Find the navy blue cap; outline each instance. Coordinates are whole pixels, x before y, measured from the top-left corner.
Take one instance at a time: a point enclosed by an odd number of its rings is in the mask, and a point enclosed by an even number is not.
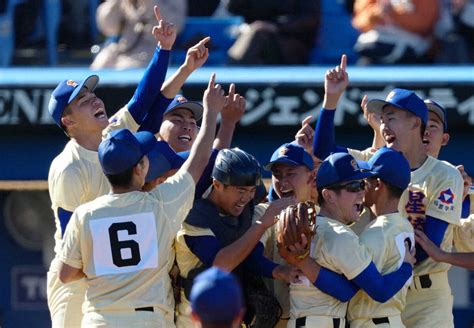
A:
[[[390,148],[383,147],[374,154],[367,163],[368,169],[376,174],[375,176],[386,182],[403,190],[407,188],[411,179],[411,170],[408,162],[401,152],[399,152]]]
[[[169,113],[175,110],[180,108],[184,108],[190,110],[193,114],[196,121],[199,121],[202,117],[203,111],[203,107],[201,103],[192,101],[188,101],[183,95],[179,94],[175,96],[175,97],[168,106],[164,113],[164,115]]]
[[[229,323],[234,320],[244,307],[243,298],[243,294],[239,283],[235,276],[231,273],[225,272],[215,267],[211,267],[195,277],[190,295],[191,308],[199,317],[203,322],[214,323]]]
[[[395,88],[388,94],[385,100],[376,99],[370,100],[367,104],[367,108],[369,112],[377,113],[381,114],[383,108],[387,105],[391,105],[399,109],[408,111],[420,118],[426,126],[428,119],[428,111],[427,107],[422,99],[416,95],[416,93],[410,90]]]
[[[446,132],[448,128],[447,115],[447,110],[442,106],[438,103],[431,99],[427,99],[424,101],[429,111],[434,113],[439,117],[443,124],[443,128],[444,132]]]
[[[171,148],[167,142],[163,141],[157,141],[153,149],[147,154],[149,161],[149,169],[146,177],[144,182],[149,182],[161,176],[170,170],[174,169],[178,169],[181,167],[185,160],[180,156]]]
[[[134,133],[134,134],[127,129],[120,129],[111,132],[107,138],[100,143],[98,150],[99,161],[100,161],[103,171],[106,174],[114,175],[122,173],[136,165],[142,157],[150,152],[154,148],[157,141],[155,137],[152,133],[145,131]]]
[[[272,166],[277,163],[286,164],[292,166],[306,166],[308,169],[313,170],[314,166],[313,160],[310,154],[302,147],[296,144],[290,143],[286,143],[282,145],[273,153],[269,163],[264,167],[268,170],[271,170]]]
[[[94,91],[99,81],[99,77],[96,75],[91,75],[85,79],[80,83],[76,82],[72,80],[65,80],[59,83],[52,93],[51,96],[48,107],[48,110],[57,125],[62,128],[61,119],[65,109],[77,96],[83,87],[86,87],[89,91]]]
[[[367,170],[363,170],[353,156],[347,153],[334,153],[327,157],[320,166],[316,178],[316,184],[318,189],[321,189],[341,184],[347,182],[364,179],[375,175],[374,173]]]

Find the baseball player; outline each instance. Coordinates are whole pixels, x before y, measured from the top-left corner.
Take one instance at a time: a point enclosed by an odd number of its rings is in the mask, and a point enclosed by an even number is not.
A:
[[[60,83],[53,92],[49,104],[49,111],[56,123],[71,139],[60,154],[54,159],[51,165],[48,178],[48,186],[57,228],[55,235],[55,253],[58,254],[61,248],[63,235],[73,211],[80,205],[107,193],[109,189],[107,181],[100,167],[97,155],[98,146],[101,140],[102,131],[109,123],[103,102],[93,94],[99,79],[95,74],[85,79],[81,84],[68,79]],[[149,106],[154,100],[159,92],[166,73],[166,69],[169,58],[169,52],[174,42],[176,35],[174,28],[168,23],[161,19],[157,6],[155,12],[159,25],[154,28],[154,35],[159,45],[133,97],[124,110],[137,124],[143,120],[147,113]],[[47,284],[48,306],[50,311],[53,327],[80,327],[82,315],[81,307],[84,299],[85,285],[83,280],[79,280],[67,286],[63,285],[57,277],[59,260],[55,258],[52,262],[48,273]]]
[[[423,139],[428,113],[425,103],[412,91],[401,89],[393,89],[385,100],[370,100],[366,106],[369,112],[381,115],[380,131],[387,147],[401,151],[407,159],[412,170],[410,186],[400,199],[399,212],[410,220],[414,227],[423,229],[435,244],[445,250],[450,250],[453,243],[453,227],[460,224],[461,208],[461,198],[463,191],[463,181],[461,175],[454,167],[425,154]],[[448,264],[438,263],[429,258],[422,248],[417,247],[416,255],[417,261],[414,272],[414,279],[407,295],[407,303],[402,316],[404,324],[408,327],[425,327],[436,324],[445,327],[453,327],[452,298],[447,275]],[[333,118],[338,99],[347,86],[348,78],[346,71],[346,59],[343,55],[341,65],[327,72],[325,80],[325,101],[315,130],[314,149],[316,156],[321,157],[333,151],[347,151],[359,160],[366,160],[373,155],[373,150],[359,151],[336,146],[334,140]]]
[[[240,327],[245,311],[243,292],[238,280],[234,274],[223,271],[215,266],[197,275],[190,294],[191,310],[191,316],[196,328],[211,328],[215,327],[228,328],[235,328]]]
[[[368,162],[368,169],[376,174],[366,180],[366,186],[364,200],[364,205],[370,208],[377,217],[365,229],[359,237],[361,244],[365,245],[378,271],[384,274],[392,272],[399,268],[403,261],[406,249],[405,242],[410,245],[411,250],[415,244],[413,228],[408,220],[400,215],[398,211],[398,204],[403,191],[407,188],[410,181],[410,166],[402,154],[389,148],[380,148]],[[388,327],[404,327],[401,318],[401,312],[404,307],[409,282],[386,302],[381,303],[374,300],[362,290],[357,292],[355,296],[349,301],[347,316],[351,328],[364,327],[375,327],[384,323]]]
[[[346,225],[358,220],[363,200],[365,184],[363,179],[374,176],[374,172],[361,170],[352,156],[346,153],[336,153],[328,157],[321,165],[317,174],[318,201],[321,208],[316,220],[316,233],[308,251],[297,259],[287,256],[280,251],[285,260],[301,269],[308,280],[302,283],[290,285],[290,318],[287,327],[344,327],[348,300],[361,288],[372,298],[380,302],[385,302],[395,295],[405,284],[412,274],[412,256],[409,251],[405,252],[403,262],[398,270],[382,276],[378,271],[366,247],[359,243],[359,237]],[[280,215],[279,226],[283,222],[290,222],[294,209],[289,207]],[[340,279],[343,274],[345,282]],[[308,242],[303,240],[303,245]]]
[[[84,277],[87,285],[86,301],[84,307],[85,313],[82,323],[83,327],[101,327],[107,325],[118,327],[143,326],[147,325],[173,327],[174,300],[171,295],[171,287],[168,272],[175,257],[170,251],[175,236],[192,205],[195,186],[209,158],[215,133],[216,119],[225,102],[224,92],[219,85],[215,85],[213,75],[204,96],[204,119],[202,128],[189,158],[175,175],[149,193],[141,192],[149,166],[147,155],[155,146],[156,138],[150,132],[140,132],[133,134],[127,129],[116,130],[100,144],[98,151],[100,164],[111,186],[111,193],[78,207],[75,211],[66,230],[60,257],[59,279],[65,284]]]
[[[233,271],[239,278],[243,285],[247,308],[245,322],[250,323],[255,315],[256,319],[255,325],[259,327],[272,327],[278,320],[280,311],[277,300],[269,293],[263,284],[260,276],[290,281],[298,275],[298,270],[287,266],[277,265],[263,256],[263,251],[267,236],[267,229],[275,223],[275,216],[288,205],[294,202],[294,198],[289,197],[274,202],[269,205],[264,204],[254,205],[253,200],[256,188],[261,179],[261,167],[257,160],[251,155],[237,148],[220,150],[212,174],[214,181],[208,195],[196,201],[176,239],[176,258],[181,274],[181,302],[178,307],[177,327],[191,327],[190,318],[187,314],[189,303],[189,293],[195,276],[210,266],[216,266],[226,271]]]

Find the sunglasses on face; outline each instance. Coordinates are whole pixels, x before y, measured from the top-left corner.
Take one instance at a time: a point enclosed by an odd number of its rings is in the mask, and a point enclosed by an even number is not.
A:
[[[339,190],[343,189],[346,190],[347,192],[351,192],[353,193],[361,191],[365,189],[366,182],[363,180],[357,180],[359,181],[354,181],[349,183],[338,185],[331,186],[326,189]]]

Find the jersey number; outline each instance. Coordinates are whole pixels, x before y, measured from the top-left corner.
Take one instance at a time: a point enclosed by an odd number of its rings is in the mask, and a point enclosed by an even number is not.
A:
[[[119,241],[118,236],[118,231],[125,230],[127,231],[129,235],[136,235],[137,231],[135,223],[131,222],[123,222],[119,223],[113,223],[108,229],[111,247],[113,263],[118,267],[131,266],[137,265],[141,261],[139,245],[135,240],[129,240]],[[122,249],[130,249],[131,257],[126,259],[122,258]]]

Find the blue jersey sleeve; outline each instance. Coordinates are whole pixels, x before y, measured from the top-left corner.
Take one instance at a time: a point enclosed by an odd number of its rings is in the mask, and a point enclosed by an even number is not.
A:
[[[58,209],[58,216],[61,228],[61,234],[63,238],[66,228],[66,227],[73,213],[65,210],[60,207]]]
[[[148,131],[154,134],[158,133],[160,129],[161,125],[163,121],[163,114],[173,99],[166,98],[160,91],[159,94],[155,100],[147,114],[145,116],[140,126],[138,131]]]
[[[342,302],[346,302],[350,300],[360,288],[357,285],[351,281],[348,280],[344,275],[336,273],[328,269],[321,267],[320,271],[314,285],[316,287],[325,293],[334,297]]]
[[[462,204],[462,209],[461,218],[465,219],[466,217],[467,219],[470,214],[470,210],[471,204],[470,198],[468,195],[464,200]]]
[[[212,185],[212,173],[217,155],[218,155],[219,151],[218,149],[212,149],[211,155],[209,161],[202,174],[196,186],[195,194],[195,198],[198,199],[202,198],[202,196],[207,189]]]
[[[424,232],[431,241],[439,247],[440,247],[441,243],[443,239],[448,226],[448,223],[439,219],[430,216],[426,216],[426,220],[424,223],[423,228]],[[415,257],[417,261],[417,265],[429,257],[422,247],[418,244],[416,244],[416,252]]]
[[[212,236],[191,236],[185,235],[184,237],[186,244],[193,254],[195,254],[199,259],[199,260],[207,266],[212,266],[212,265],[217,254],[221,248],[220,244],[216,237]]]
[[[313,143],[313,154],[320,159],[323,160],[332,153],[339,152],[348,152],[347,148],[337,146],[335,140],[334,118],[335,114],[335,110],[326,110],[322,108],[318,119],[316,125],[315,129],[315,133]]]
[[[136,122],[140,125],[157,97],[160,91],[166,75],[170,51],[161,49],[157,47],[152,58],[133,96],[127,105],[129,111]]]
[[[371,298],[378,302],[382,303],[387,301],[399,291],[410,277],[412,273],[412,268],[410,264],[405,262],[402,265],[398,270],[382,276],[378,271],[374,263],[372,261],[366,269],[365,269],[356,277],[352,281],[365,291]]]
[[[249,270],[257,275],[263,276],[269,278],[273,278],[273,270],[279,265],[266,258],[263,254],[264,249],[264,245],[259,241],[250,254],[244,262],[244,266]]]

